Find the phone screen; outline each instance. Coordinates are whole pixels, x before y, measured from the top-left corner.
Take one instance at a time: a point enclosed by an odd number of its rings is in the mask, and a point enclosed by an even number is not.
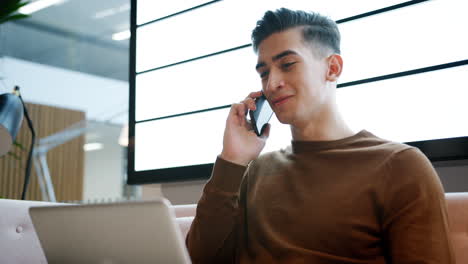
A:
[[[273,111],[270,106],[264,95],[260,97],[256,98],[256,110],[254,111],[249,111],[250,118],[255,132],[259,137],[264,127],[269,121],[273,113]]]

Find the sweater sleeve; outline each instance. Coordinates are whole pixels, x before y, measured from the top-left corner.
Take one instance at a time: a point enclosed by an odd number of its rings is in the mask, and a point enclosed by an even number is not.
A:
[[[204,188],[202,196],[198,203],[195,217],[186,238],[187,247],[193,263],[234,263],[239,236],[239,232],[241,232],[241,219],[244,209],[240,202],[241,185],[246,167],[231,163],[218,157],[215,163],[210,179]]]
[[[455,263],[453,251],[450,241],[446,203],[443,188],[437,174],[428,159],[417,148],[408,148],[394,155],[388,164],[388,172],[385,185],[384,208],[382,220],[388,263],[407,264],[411,263],[432,264],[451,264]]]

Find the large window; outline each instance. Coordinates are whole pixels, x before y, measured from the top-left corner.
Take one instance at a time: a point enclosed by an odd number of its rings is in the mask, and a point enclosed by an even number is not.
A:
[[[249,92],[259,90],[261,83],[255,71],[256,56],[250,44],[250,32],[266,10],[282,7],[316,11],[329,16],[338,23],[342,34],[342,55],[344,59],[344,70],[338,86],[338,104],[347,121],[355,130],[366,129],[381,137],[418,146],[432,161],[468,158],[468,122],[463,121],[468,113],[468,107],[464,102],[468,96],[468,38],[464,33],[468,18],[463,12],[468,8],[466,1],[453,0],[411,1],[365,0],[348,2],[338,0],[308,1],[229,0],[219,1],[174,1],[173,7],[154,1],[132,0],[132,48],[130,80],[131,85],[129,179],[130,184],[208,178],[214,161],[221,150],[225,121],[231,103],[241,101]],[[273,118],[271,135],[264,152],[287,147],[291,139],[289,128]]]

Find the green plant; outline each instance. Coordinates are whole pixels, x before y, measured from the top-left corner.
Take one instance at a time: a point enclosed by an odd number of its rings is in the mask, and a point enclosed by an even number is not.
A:
[[[17,148],[21,151],[25,151],[25,149],[23,145],[15,140],[13,143],[13,148]],[[14,152],[12,151],[14,150],[10,150],[7,155],[10,156],[16,160],[20,161],[21,159],[21,157]]]
[[[10,21],[25,18],[29,16],[27,15],[18,13],[18,10],[23,6],[24,6],[29,3],[29,2],[21,0],[2,0],[2,7],[0,10],[0,24]]]

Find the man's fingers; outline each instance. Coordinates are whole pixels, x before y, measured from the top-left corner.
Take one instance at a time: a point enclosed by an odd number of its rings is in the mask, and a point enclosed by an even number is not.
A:
[[[256,108],[255,100],[252,98],[249,97],[247,98],[243,101],[241,102],[246,105],[248,109],[254,111]]]
[[[250,130],[252,129],[252,125],[249,120],[248,121],[246,117],[248,113],[248,110],[252,110],[252,111],[256,110],[255,98],[256,98],[262,95],[262,91],[257,91],[259,92],[253,92],[249,94],[249,96],[239,103],[233,103],[230,110],[229,117],[227,121],[231,123],[232,125],[233,119],[239,125],[243,126]]]
[[[246,108],[245,104],[241,103],[235,103],[231,105],[228,121],[233,119],[240,125],[244,126],[245,124],[246,119],[245,116]]]
[[[251,92],[248,96],[247,98],[255,98],[259,97],[263,94],[262,91],[258,91],[254,92]]]
[[[256,109],[255,100],[255,98],[257,98],[261,96],[262,95],[262,91],[256,91],[258,92],[253,92],[248,95],[242,102],[243,103],[247,105],[249,110],[253,110],[252,111]]]
[[[232,110],[234,115],[237,116],[244,116],[247,109],[246,110],[246,105],[242,103],[235,103],[234,105],[233,103],[231,110]]]

